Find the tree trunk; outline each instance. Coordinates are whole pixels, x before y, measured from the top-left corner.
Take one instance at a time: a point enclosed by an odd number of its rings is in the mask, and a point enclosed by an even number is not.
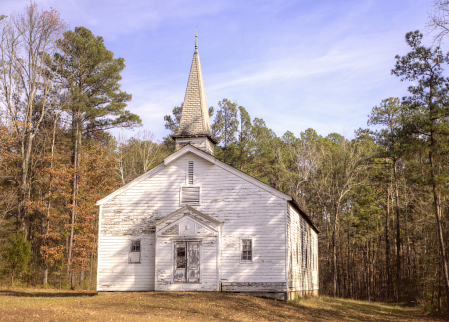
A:
[[[369,236],[366,243],[367,250],[366,254],[367,272],[367,300],[370,301],[371,299],[371,285],[370,281],[371,277],[370,266],[370,243]],[[367,234],[368,236],[368,231]]]
[[[385,243],[386,269],[387,277],[386,298],[390,300],[391,290],[391,262],[390,257],[391,253],[390,248],[389,229],[390,219],[390,186],[389,177],[388,164],[387,167],[386,173],[387,177],[387,182],[386,205],[386,210],[385,233]]]
[[[433,156],[433,152],[435,148],[435,140],[434,136],[435,134],[431,131],[431,148],[429,152],[430,169],[432,181],[432,190],[434,198],[434,207],[436,220],[438,239],[440,247],[441,265],[442,265],[445,287],[446,291],[447,309],[449,312],[449,279],[445,248],[443,234],[443,230],[441,221],[441,217],[439,201],[439,193],[437,190],[437,185],[435,181],[435,168]]]
[[[50,171],[49,180],[48,196],[47,200],[46,219],[46,230],[45,234],[48,235],[49,233],[49,229],[50,209],[51,205],[52,185],[53,174],[54,162],[54,152],[56,132],[57,120],[58,120],[59,112],[58,112],[55,117],[52,140],[51,151]],[[46,257],[44,265],[44,279],[43,283],[45,286],[48,282],[48,258]],[[45,244],[46,246],[46,241]]]
[[[350,288],[351,290],[350,283],[350,223],[348,219],[348,231],[347,235],[348,239],[347,246],[347,269],[346,271],[347,275],[346,280],[347,278],[347,284],[346,297],[349,298],[350,298]]]
[[[400,255],[401,253],[400,224],[400,213],[399,204],[398,187],[397,164],[396,158],[393,158],[394,179],[395,181],[395,191],[396,225],[396,280],[396,300],[399,300],[399,290],[401,283],[401,259]]]
[[[336,247],[336,236],[335,226],[334,229],[332,233],[332,256],[333,276],[333,297],[336,297],[337,295],[337,266]]]
[[[76,218],[76,212],[78,189],[78,185],[79,177],[78,173],[79,169],[80,145],[80,139],[79,116],[79,112],[77,112],[75,122],[75,133],[73,153],[73,174],[72,193],[71,224],[69,244],[68,266],[68,270],[72,269],[71,265],[73,260],[74,233],[74,229]],[[71,284],[71,288],[74,289],[75,287],[75,280],[72,273]]]

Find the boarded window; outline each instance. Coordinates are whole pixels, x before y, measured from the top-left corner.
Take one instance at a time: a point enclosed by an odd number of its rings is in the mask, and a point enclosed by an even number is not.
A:
[[[132,240],[131,243],[130,248],[129,259],[129,263],[140,263],[141,255],[141,245],[140,240]]]
[[[181,204],[184,205],[196,205],[200,203],[200,187],[184,186],[186,187],[181,187]]]
[[[241,257],[242,261],[252,261],[252,240],[250,239],[242,239],[242,252]]]
[[[199,242],[176,242],[174,249],[174,282],[196,283],[200,282],[200,246]]]
[[[188,186],[189,185],[193,185],[194,183],[194,162],[192,161],[188,161],[187,181]]]

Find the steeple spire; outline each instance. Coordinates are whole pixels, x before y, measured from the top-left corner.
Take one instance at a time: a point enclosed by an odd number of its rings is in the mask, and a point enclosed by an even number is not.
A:
[[[184,100],[182,107],[182,112],[178,130],[172,137],[175,141],[176,145],[176,150],[186,144],[190,144],[208,153],[213,154],[213,147],[217,142],[213,137],[211,127],[202,74],[198,51],[197,36],[196,32],[195,50],[192,62]]]
[[[198,37],[197,32],[197,27],[196,29],[195,44],[195,53],[198,53],[198,42],[197,41]]]

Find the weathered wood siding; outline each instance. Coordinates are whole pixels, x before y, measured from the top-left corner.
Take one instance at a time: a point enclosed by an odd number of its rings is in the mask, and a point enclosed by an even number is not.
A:
[[[107,244],[103,245],[101,236],[115,236],[144,235],[149,236],[155,232],[155,222],[180,208],[180,187],[186,184],[187,161],[195,161],[194,185],[201,186],[201,204],[193,208],[222,222],[219,255],[220,265],[216,285],[220,282],[232,282],[285,283],[287,279],[286,272],[286,201],[262,188],[190,152],[169,163],[163,170],[141,182],[102,205],[100,236],[100,248],[109,248]],[[253,239],[253,259],[251,263],[241,262],[241,238]],[[172,260],[171,241],[157,249],[158,265],[160,260]],[[102,267],[109,267],[109,274],[117,276],[114,265],[110,265],[100,257]],[[162,270],[156,274],[162,281],[167,277],[168,271]],[[185,285],[187,290],[193,287]],[[176,288],[183,288],[180,283]],[[207,259],[207,253],[202,258]],[[100,279],[104,277],[100,272]],[[256,286],[253,291],[258,291]]]
[[[318,290],[318,236],[314,229],[309,224],[291,205],[288,205],[287,211],[288,227],[288,285],[289,291],[305,291]]]
[[[154,234],[143,236],[101,236],[99,241],[97,291],[143,291],[154,290],[154,283],[155,261],[154,257],[155,239]],[[131,240],[141,240],[141,251],[140,264],[135,263],[129,264],[129,257]]]
[[[175,143],[176,147],[176,151],[177,150],[188,144],[189,144],[199,149],[212,155],[214,155],[214,146],[212,142],[206,137],[202,137],[198,138],[177,138]]]

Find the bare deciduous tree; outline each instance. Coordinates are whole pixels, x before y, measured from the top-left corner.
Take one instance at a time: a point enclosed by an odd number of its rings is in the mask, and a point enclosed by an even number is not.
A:
[[[122,183],[125,184],[140,175],[146,172],[156,165],[156,164],[163,156],[160,142],[156,140],[154,134],[146,130],[137,132],[135,136],[130,139],[126,139],[123,134],[119,134],[118,142],[119,146],[118,149],[120,161],[120,165],[118,170]]]
[[[4,110],[9,126],[13,129],[20,151],[21,175],[18,183],[20,192],[17,219],[17,224],[22,232],[26,233],[27,200],[29,185],[29,167],[33,141],[47,112],[53,105],[58,95],[52,95],[62,90],[63,85],[55,82],[59,65],[56,53],[59,49],[57,41],[68,26],[60,17],[59,12],[53,9],[49,11],[39,11],[36,4],[31,3],[25,10],[23,14],[14,14],[3,23],[0,36],[0,108]]]
[[[433,39],[434,43],[441,44],[445,38],[449,35],[449,0],[434,0],[430,10],[428,18],[426,24],[426,28],[429,33],[435,33]]]

